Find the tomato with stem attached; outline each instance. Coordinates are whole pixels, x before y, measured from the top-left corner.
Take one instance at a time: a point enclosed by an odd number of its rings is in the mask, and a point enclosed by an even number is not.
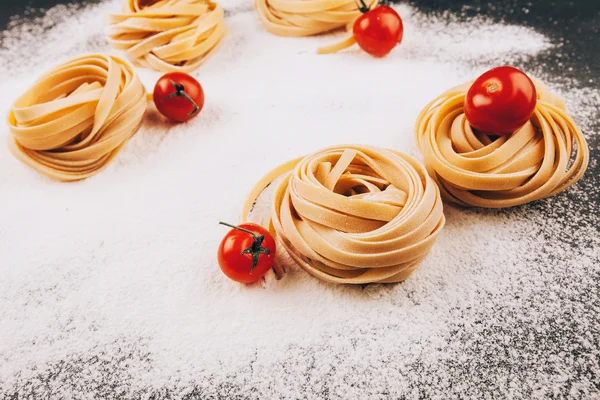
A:
[[[381,5],[371,9],[364,3],[364,0],[360,0],[359,10],[363,13],[355,22],[353,26],[353,35],[361,49],[375,57],[383,57],[389,53],[394,47],[402,41],[403,35],[403,24],[401,19],[397,12],[392,8],[386,5]]]
[[[188,74],[180,72],[172,72],[164,75],[158,80],[154,88],[153,97],[156,107],[161,114],[170,119],[179,122],[185,122],[197,116],[203,108],[205,99],[203,89],[199,82],[194,78]]]
[[[219,223],[232,228],[226,235],[221,242],[218,251],[218,261],[221,269],[226,276],[235,281],[242,283],[252,283],[258,281],[265,275],[267,271],[273,267],[276,253],[276,244],[274,238],[266,229],[259,225],[252,223],[246,223],[236,226],[221,222]]]
[[[537,101],[537,94],[535,86],[531,79],[523,72],[516,68],[508,66],[501,66],[487,71],[474,81],[467,93],[464,104],[464,113],[471,126],[480,132],[497,135],[511,134],[525,124],[531,117],[535,109]]]

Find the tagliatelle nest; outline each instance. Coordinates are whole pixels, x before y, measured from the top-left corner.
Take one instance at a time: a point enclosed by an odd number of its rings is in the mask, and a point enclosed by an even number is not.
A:
[[[474,131],[468,123],[463,110],[464,100],[471,82],[452,88],[428,104],[418,118],[416,129],[416,139],[423,154],[428,171],[438,184],[445,200],[465,206],[496,208],[515,206],[554,195],[568,188],[581,178],[588,165],[589,151],[585,138],[573,120],[568,116],[563,99],[552,92],[539,81],[534,80],[538,95],[535,111],[529,122],[512,134],[498,137]]]
[[[126,51],[131,59],[143,66],[165,72],[177,71],[188,72],[195,69],[210,55],[225,36],[226,30],[223,11],[218,4],[203,0],[161,0],[155,1],[127,0],[121,13],[110,15],[110,25],[108,29],[109,43],[113,48]]]
[[[401,282],[413,272],[428,253],[445,223],[439,190],[422,165],[409,156],[390,150],[366,146],[340,146],[323,150],[280,167],[259,182],[247,202],[242,215],[246,218],[259,192],[278,175],[293,169],[275,191],[271,217],[271,229],[290,256],[306,271],[323,280],[334,283],[364,284],[378,282]]]
[[[129,62],[114,56],[96,54],[77,58],[61,65],[44,75],[24,94],[14,102],[9,114],[9,147],[16,157],[38,171],[53,178],[64,181],[80,180],[96,174],[112,160],[127,141],[139,129],[147,104],[146,91],[133,67]]]

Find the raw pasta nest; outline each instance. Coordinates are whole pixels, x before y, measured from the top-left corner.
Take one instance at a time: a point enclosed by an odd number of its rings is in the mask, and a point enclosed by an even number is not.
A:
[[[424,167],[411,157],[394,151],[365,146],[339,146],[319,151],[300,160],[293,161],[277,169],[259,183],[249,198],[242,216],[247,217],[256,198],[262,189],[271,182],[274,176],[293,169],[276,189],[273,202],[270,228],[290,256],[305,270],[316,277],[332,283],[364,284],[378,282],[399,282],[405,280],[426,256],[445,223],[441,198],[436,184],[428,175]],[[282,268],[278,265],[275,272],[281,276]]]
[[[109,43],[113,48],[127,51],[128,55],[140,65],[164,72],[178,71],[187,72],[196,69],[217,46],[223,38],[226,32],[223,10],[215,3],[203,0],[126,0],[122,12],[110,15],[110,25],[108,29]]]
[[[354,0],[255,0],[255,7],[264,26],[271,33],[282,36],[308,36],[320,34],[346,26],[360,16],[360,12]]]
[[[41,173],[62,181],[73,181],[83,179],[93,175],[106,166],[116,155],[125,143],[139,128],[147,105],[146,92],[132,65],[126,61],[114,56],[96,54],[77,58],[61,65],[41,77],[28,91],[15,101],[8,115],[9,133],[9,147],[15,156]]]
[[[362,15],[355,0],[254,0],[256,9],[266,30],[274,34],[282,36],[293,36],[298,37],[315,35],[325,33],[343,27],[348,31],[352,30],[355,21]],[[355,36],[351,35],[344,40],[318,49],[318,54],[325,54],[334,53],[347,48],[356,43]],[[364,0],[365,4],[372,9],[377,6],[379,0]]]
[[[497,137],[474,131],[470,126],[463,112],[464,99],[472,82],[452,88],[428,104],[418,117],[416,129],[416,140],[423,154],[428,171],[438,184],[444,199],[460,205],[493,208],[511,207],[554,195],[566,189],[579,180],[587,168],[589,156],[588,146],[579,128],[567,114],[563,99],[552,92],[539,81],[534,80],[538,95],[537,105],[530,121],[511,135]]]

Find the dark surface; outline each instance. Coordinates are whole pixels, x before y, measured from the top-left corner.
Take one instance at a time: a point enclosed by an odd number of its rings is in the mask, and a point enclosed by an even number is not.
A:
[[[43,10],[58,4],[79,3],[85,3],[81,1],[45,0],[4,0],[0,2],[0,28],[5,29],[10,19],[16,16],[22,17],[25,16],[29,16],[33,14],[39,13]],[[89,0],[84,2],[89,3]]]
[[[598,36],[600,32],[600,0],[559,0],[555,1],[545,0],[504,0],[500,1],[466,0],[462,1],[450,0],[417,0],[410,3],[424,11],[436,12],[447,10],[467,18],[477,15],[485,15],[496,21],[500,21],[532,27],[549,37],[553,42],[562,44],[561,51],[552,53],[543,60],[550,66],[550,72],[555,72],[557,75],[584,79],[587,83],[590,78],[595,78],[597,87],[600,76],[600,40]]]
[[[527,62],[526,66],[543,65],[545,72],[556,80],[572,79],[571,85],[598,88],[600,83],[600,0],[463,0],[417,0],[409,3],[425,12],[438,13],[448,11],[461,18],[469,18],[478,15],[484,15],[495,21],[500,21],[532,27],[547,36],[558,47]],[[564,219],[574,210],[588,217],[588,222],[599,229],[600,189],[600,166],[596,161],[600,156],[598,134],[600,130],[600,103],[596,109],[595,122],[587,134],[591,160],[590,166],[579,186],[589,194],[586,202],[582,202],[573,191],[567,191],[550,202],[536,202],[528,206],[531,213],[537,212],[553,218]],[[486,343],[474,343],[481,352],[467,353],[470,362],[463,365],[457,362],[450,367],[467,381],[489,388],[495,388],[494,376],[508,373],[523,374],[527,372],[528,363],[522,363],[523,371],[516,367],[511,370],[510,362],[498,356],[489,359],[480,356],[489,350]],[[579,336],[581,332],[576,321],[559,327],[554,321],[547,321],[549,335],[537,337],[541,333],[525,327],[527,337],[534,337],[539,348],[549,354],[557,354],[562,347],[557,344],[570,336]],[[1,0],[0,5],[0,29],[4,29],[14,15],[23,16],[39,15],[40,11],[32,9],[46,8],[59,3],[73,3],[73,1],[45,0],[27,0],[23,1]],[[218,398],[244,398],[248,394],[236,392],[235,387],[215,387],[213,394]],[[95,392],[106,398],[114,397],[115,390],[111,378],[113,374],[109,374],[108,382],[99,385]],[[566,390],[579,379],[576,375],[555,398],[584,398]],[[569,239],[560,237],[560,233],[544,231],[540,227],[540,233],[550,243]],[[580,370],[579,377],[586,376],[600,388],[600,377],[596,376],[594,370]],[[589,294],[600,290],[600,280],[597,275],[591,275],[589,282]],[[415,378],[419,387],[435,386],[435,382],[426,380],[427,370]],[[192,388],[186,398],[216,398],[204,395],[203,388]],[[61,367],[57,369],[66,371],[60,379],[68,381],[78,378],[72,369]],[[172,398],[169,388],[153,393],[150,398]],[[106,367],[118,374],[123,368],[119,365],[110,364]],[[42,382],[58,378],[41,374],[38,379]],[[567,233],[578,228],[575,223],[564,228]],[[581,303],[589,305],[596,300],[590,296],[591,301],[581,297]],[[126,354],[122,360],[144,356],[133,354]],[[500,213],[519,213],[518,209],[504,210]],[[583,244],[567,243],[573,249]],[[563,280],[575,279],[566,274]],[[457,335],[465,334],[457,328]],[[468,338],[464,338],[461,342],[468,342]],[[85,364],[89,360],[79,360]],[[528,216],[523,212],[523,219]]]

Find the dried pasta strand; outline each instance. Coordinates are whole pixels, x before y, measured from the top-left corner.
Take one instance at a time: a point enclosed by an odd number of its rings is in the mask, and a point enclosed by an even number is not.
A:
[[[511,207],[552,196],[566,189],[577,182],[585,172],[589,159],[589,150],[583,134],[568,114],[563,99],[549,90],[543,83],[534,79],[538,95],[537,105],[531,120],[511,135],[496,137],[474,131],[467,121],[463,111],[464,99],[472,81],[448,90],[426,106],[417,119],[416,130],[416,139],[425,159],[425,164],[430,174],[438,184],[445,200],[464,206],[495,208]]]
[[[331,45],[321,47],[317,50],[318,54],[330,54],[335,53],[350,47],[356,43],[355,37],[353,35],[348,37],[342,41]]]
[[[289,255],[305,270],[319,279],[334,283],[361,284],[378,282],[387,283],[403,281],[414,271],[430,250],[445,223],[439,189],[423,166],[411,157],[395,151],[360,145],[349,145],[329,148],[287,163],[274,170],[258,182],[245,203],[241,220],[247,219],[254,203],[261,191],[278,176],[286,174],[274,195],[271,218],[268,227]],[[278,256],[277,275],[282,274],[281,260]]]
[[[94,54],[76,58],[59,66],[41,77],[31,88],[15,101],[8,115],[9,134],[8,139],[10,151],[24,163],[46,175],[62,181],[75,181],[94,175],[108,164],[117,154],[129,138],[138,130],[147,106],[146,91],[132,65],[121,58],[100,54]]]
[[[218,4],[204,0],[126,0],[121,13],[110,15],[110,25],[108,29],[108,41],[113,48],[126,51],[131,59],[135,60],[139,65],[164,72],[180,71],[189,72],[197,68],[214,50],[223,39],[227,31],[224,19],[224,12]]]

